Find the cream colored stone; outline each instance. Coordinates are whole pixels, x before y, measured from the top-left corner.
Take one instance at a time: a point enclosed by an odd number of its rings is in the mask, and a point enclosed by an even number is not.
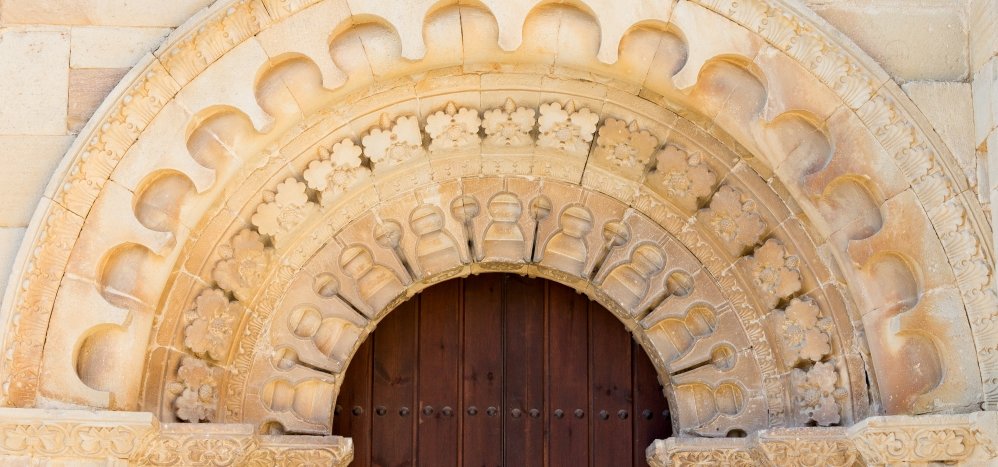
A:
[[[0,225],[7,227],[19,227],[26,226],[45,188],[46,180],[55,169],[72,141],[72,136],[0,136],[0,163],[4,168],[0,173],[0,191],[5,201],[0,207]]]
[[[108,102],[53,184],[52,200],[86,217],[85,221],[40,215],[3,313],[13,327],[0,335],[17,362],[0,361],[0,375],[18,403],[153,411],[165,420],[208,421],[207,427],[182,424],[153,454],[185,453],[170,442],[197,439],[267,446],[251,426],[232,427],[225,422],[278,423],[291,432],[330,433],[334,398],[351,353],[375,321],[417,292],[443,280],[486,271],[513,271],[560,281],[606,304],[649,351],[672,405],[677,434],[693,437],[751,436],[745,439],[688,444],[711,455],[706,464],[769,461],[777,465],[820,452],[820,463],[854,464],[860,454],[878,460],[879,447],[851,445],[843,428],[762,431],[768,426],[850,425],[882,410],[899,413],[973,410],[998,404],[998,366],[983,353],[997,342],[986,224],[957,167],[912,103],[842,35],[781,0],[679,2],[633,1],[540,6],[533,0],[483,2],[491,10],[395,0],[339,1],[225,0],[187,25],[156,53],[180,86],[158,87],[140,67]],[[950,68],[938,54],[958,41],[944,35],[917,56],[937,62],[910,67],[928,75]],[[954,5],[921,2],[903,18],[939,10],[945,23]],[[966,123],[936,109],[925,113],[955,133]],[[865,9],[851,0],[820,6],[843,17]],[[620,36],[636,23],[643,28],[614,64]],[[908,26],[896,24],[863,34],[889,38]],[[205,322],[233,320],[206,332]],[[883,19],[883,0],[869,11]],[[68,265],[56,253],[71,249]]]
[[[971,72],[974,73],[998,53],[998,3],[991,0],[969,0],[968,4],[969,32],[969,38],[971,61]]]
[[[144,0],[132,2],[120,2],[112,0],[48,0],[44,1],[28,0],[6,0],[0,9],[0,20],[7,24],[36,24],[91,25],[146,26],[175,27],[199,10],[211,4],[212,0],[178,0],[165,3],[159,0]]]
[[[992,131],[998,127],[998,56],[992,58],[981,67],[973,76],[972,89],[974,120],[974,144],[976,148],[983,144]],[[994,148],[988,149],[995,152]]]
[[[67,122],[68,129],[71,133],[80,131],[108,94],[127,72],[128,68],[112,68],[110,69],[70,69],[69,76],[69,96]]]
[[[887,0],[866,1],[860,0],[849,0],[841,2],[823,2],[812,7],[818,14],[845,34],[874,58],[898,81],[925,80],[948,81],[961,81],[968,78],[970,71],[967,43],[968,24],[964,7],[953,2],[933,2],[914,4],[905,1]]]
[[[978,172],[974,140],[974,128],[973,115],[967,111],[973,104],[971,85],[967,83],[944,83],[919,81],[906,83],[902,87],[925,115],[956,158],[969,180],[976,181]]]
[[[155,50],[162,41],[172,30],[168,28],[74,27],[70,31],[71,38],[70,67],[75,68],[126,68],[135,64],[144,54]]]
[[[0,134],[17,135],[60,135],[66,133],[67,96],[70,42],[68,32],[53,31],[49,32],[37,32],[9,28],[0,30],[0,84]]]
[[[257,37],[261,45],[271,57],[277,59],[289,53],[303,54],[317,66],[322,74],[323,85],[330,90],[343,85],[346,80],[345,74],[334,62],[330,52],[330,31],[338,29],[351,16],[345,0],[327,0],[306,9],[287,20],[280,23],[274,27],[260,33]]]
[[[8,277],[14,264],[17,253],[25,232],[25,228],[0,228],[0,277]],[[0,296],[6,290],[7,282],[0,282]]]
[[[192,114],[213,114],[216,110],[233,109],[238,110],[247,116],[258,131],[263,132],[269,131],[274,123],[274,118],[266,113],[257,100],[255,93],[257,73],[270,59],[258,41],[254,39],[250,39],[236,47],[232,52],[213,64],[184,87],[177,96],[177,100]],[[220,90],[218,83],[227,83]]]

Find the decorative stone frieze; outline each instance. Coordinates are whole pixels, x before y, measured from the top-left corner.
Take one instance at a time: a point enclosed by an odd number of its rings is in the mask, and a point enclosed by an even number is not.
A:
[[[359,184],[370,178],[370,168],[362,166],[362,150],[349,139],[345,139],[333,145],[331,150],[324,148],[319,148],[319,159],[311,162],[303,175],[309,188],[319,193],[320,204],[325,207],[337,197],[348,192]]]
[[[270,269],[272,258],[272,251],[266,247],[259,233],[252,230],[246,229],[241,231],[232,238],[229,243],[219,248],[221,260],[217,262],[212,272],[212,277],[221,289],[232,294],[241,301],[248,301],[255,289],[262,281],[266,272]]]
[[[773,308],[781,301],[799,291],[802,285],[798,257],[787,253],[785,246],[778,240],[769,238],[763,245],[756,249],[754,253],[747,261],[748,267],[754,284],[758,289],[766,307]]]
[[[805,297],[792,299],[785,309],[773,312],[784,344],[784,353],[785,361],[788,366],[795,366],[800,363],[813,362],[818,362],[831,353],[831,337],[829,333],[833,327],[833,323],[829,318],[821,317],[821,310],[813,300]]]
[[[264,203],[259,206],[252,218],[253,224],[261,235],[266,235],[275,239],[279,243],[282,238],[297,228],[315,209],[315,204],[310,201],[306,192],[307,185],[293,178],[289,178],[277,186],[275,192],[264,192],[263,197]]]
[[[223,466],[246,465],[276,465],[283,462],[298,465],[322,465],[345,466],[353,459],[353,446],[349,439],[332,436],[277,436],[256,434],[253,426],[233,424],[161,424],[151,413],[135,412],[115,412],[2,408],[0,412],[0,461],[6,464],[119,462],[123,465],[212,465]]]
[[[205,421],[215,421],[219,402],[219,386],[222,373],[222,369],[210,365],[203,360],[192,357],[184,357],[177,373],[177,381],[169,384],[168,390],[177,396],[174,402],[176,410],[176,415],[179,419],[194,423]]]
[[[481,127],[482,120],[479,116],[478,111],[463,107],[458,109],[453,102],[449,102],[444,110],[439,111],[427,117],[425,129],[431,139],[428,150],[451,150],[475,145],[480,143],[479,131]]]
[[[847,394],[846,390],[840,387],[838,373],[834,365],[828,362],[818,362],[806,370],[794,369],[791,376],[797,395],[798,404],[801,416],[805,419],[805,423],[812,421],[820,426],[827,426],[839,424],[841,420],[841,407],[840,402],[846,398]]]
[[[657,164],[654,171],[649,175],[649,179],[652,184],[663,196],[677,204],[680,208],[686,211],[692,211],[697,207],[699,200],[708,196],[713,192],[717,178],[715,173],[704,163],[701,155],[695,152],[690,153],[674,145],[668,145],[656,155]]]
[[[202,357],[208,357],[217,361],[222,361],[226,359],[234,332],[242,318],[243,308],[238,302],[231,302],[220,289],[205,289],[195,301],[194,305],[188,312],[186,318],[187,325],[184,329],[184,344],[193,352]]]
[[[485,143],[494,146],[520,147],[530,145],[534,142],[530,134],[536,123],[536,113],[534,109],[516,105],[511,98],[507,98],[502,107],[484,111],[483,128],[486,136]]]
[[[708,208],[703,210],[698,214],[711,230],[723,243],[728,252],[734,256],[739,256],[757,243],[765,232],[766,228],[765,222],[759,213],[755,201],[751,199],[743,200],[743,195],[738,189],[724,184],[712,197]]]
[[[386,114],[382,114],[380,126],[372,129],[362,139],[365,154],[372,162],[376,171],[419,157],[425,154],[419,122],[414,116],[400,116],[392,123]]]
[[[805,466],[827,466],[850,467],[856,465],[927,465],[932,464],[991,465],[998,457],[993,437],[998,431],[998,418],[993,411],[974,414],[950,415],[872,417],[850,428],[794,428],[763,430],[744,438],[732,439],[691,439],[673,438],[655,441],[647,450],[647,461],[654,466],[730,465]]]
[[[577,109],[575,102],[571,100],[563,106],[557,102],[542,104],[539,111],[538,126],[539,133],[537,142],[538,146],[562,150],[574,155],[585,155],[588,151],[595,132],[599,116],[587,108]]]

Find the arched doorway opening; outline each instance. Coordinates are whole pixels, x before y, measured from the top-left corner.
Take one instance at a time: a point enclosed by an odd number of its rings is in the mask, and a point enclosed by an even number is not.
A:
[[[673,434],[668,406],[650,359],[611,312],[570,288],[550,281],[509,274],[485,274],[447,281],[429,288],[393,311],[359,349],[349,367],[336,404],[333,433],[354,439],[354,465],[625,465],[646,466],[645,451],[653,441]]]

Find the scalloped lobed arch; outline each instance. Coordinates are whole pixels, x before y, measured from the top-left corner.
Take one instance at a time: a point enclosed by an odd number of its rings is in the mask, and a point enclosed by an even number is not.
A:
[[[949,154],[914,106],[873,62],[820,20],[788,1],[640,1],[630,10],[608,2],[436,2],[232,0],[218,3],[188,22],[122,80],[71,148],[30,224],[3,306],[5,360],[0,367],[5,405],[151,411],[160,419],[248,424],[280,433],[329,434],[336,390],[353,351],[386,313],[419,290],[450,277],[501,270],[541,276],[575,287],[609,308],[629,327],[657,365],[680,437],[716,437],[783,427],[852,425],[874,415],[956,413],[995,408],[998,401],[998,338],[987,224]],[[714,413],[701,407],[712,396],[739,403],[716,402]],[[917,374],[902,375],[889,369],[917,364]]]

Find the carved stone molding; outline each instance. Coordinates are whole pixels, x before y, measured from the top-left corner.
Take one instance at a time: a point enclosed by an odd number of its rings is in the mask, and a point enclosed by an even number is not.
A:
[[[273,436],[256,434],[254,426],[234,424],[161,424],[151,413],[68,410],[18,409],[4,408],[0,410],[0,462],[6,465],[42,463],[94,463],[114,460],[129,465],[213,465],[218,466],[251,465],[256,466],[279,465],[347,466],[353,457],[353,447],[349,439],[332,436]]]
[[[953,463],[966,463],[970,465],[991,465],[998,461],[998,412],[980,412],[963,415],[940,415],[917,417],[904,416],[888,417],[870,417],[848,429],[849,437],[869,465]]]
[[[998,416],[993,411],[961,415],[945,415],[872,417],[849,428],[795,428],[763,430],[746,438],[713,440],[673,438],[655,441],[647,450],[647,461],[654,466],[733,465],[807,466],[812,467],[824,466],[845,467],[859,466],[948,464],[993,465],[998,457],[998,445],[994,441],[998,431]]]

